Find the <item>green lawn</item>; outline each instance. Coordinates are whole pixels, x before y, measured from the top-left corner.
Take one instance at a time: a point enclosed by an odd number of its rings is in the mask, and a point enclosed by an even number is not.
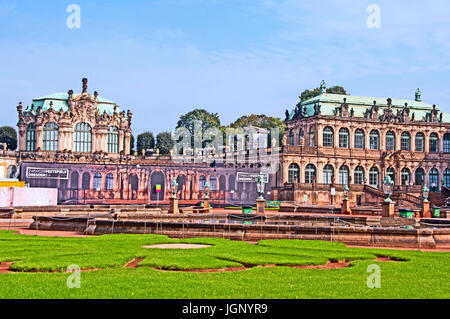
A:
[[[86,238],[61,238],[26,236],[0,230],[0,262],[16,262],[11,266],[18,272],[0,274],[0,298],[450,298],[450,253],[347,248],[344,244],[316,241],[280,240],[259,241],[258,245],[215,238],[177,240],[155,235],[108,235]],[[155,270],[150,267],[182,270],[233,267],[266,264],[281,265],[276,267],[257,267],[237,272],[199,273]],[[180,242],[210,244],[209,248],[186,250],[174,250],[146,249],[141,246],[162,243],[176,243]],[[70,264],[77,264],[83,269],[101,268],[101,270],[81,272],[81,289],[69,289],[65,283],[70,274],[64,272]],[[313,265],[324,264],[329,260],[351,260],[351,267],[339,269],[302,269],[286,267],[290,265]],[[380,265],[381,272],[381,288],[368,289],[367,283],[367,267],[372,264]],[[123,268],[126,263],[137,257],[145,258],[137,268]],[[380,255],[405,260],[400,262],[387,262],[373,261]]]

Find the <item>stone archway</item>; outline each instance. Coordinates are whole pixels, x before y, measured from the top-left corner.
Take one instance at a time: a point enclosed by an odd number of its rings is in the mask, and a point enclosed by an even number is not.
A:
[[[181,200],[186,200],[188,196],[187,193],[188,193],[186,189],[186,178],[184,175],[180,175],[177,177],[178,189],[178,199]]]
[[[156,171],[151,174],[150,185],[150,199],[151,201],[155,201],[160,200],[158,201],[164,200],[165,189],[166,187],[165,182],[165,178],[164,174],[160,171]],[[157,185],[161,185],[161,189],[160,193],[156,192],[156,187]]]

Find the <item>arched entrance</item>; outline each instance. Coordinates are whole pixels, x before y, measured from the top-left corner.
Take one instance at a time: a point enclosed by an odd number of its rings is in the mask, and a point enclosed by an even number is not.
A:
[[[159,171],[152,173],[151,177],[150,186],[150,200],[154,201],[159,200],[164,200],[165,188],[165,178],[163,173]],[[159,192],[156,191],[156,187],[157,185],[161,185],[161,191]]]

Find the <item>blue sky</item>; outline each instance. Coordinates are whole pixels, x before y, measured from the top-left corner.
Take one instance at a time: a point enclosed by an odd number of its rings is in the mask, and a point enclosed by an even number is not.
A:
[[[11,1],[0,0],[0,67],[1,125],[15,126],[17,119],[15,107],[19,101],[29,106],[32,98],[73,89],[77,94],[81,89],[81,77],[89,77],[89,92],[97,90],[101,96],[114,101],[123,109],[131,109],[134,114],[133,125],[134,135],[149,129],[155,133],[174,128],[179,116],[195,108],[202,108],[219,113],[222,124],[228,124],[240,116],[251,113],[283,117],[285,109],[294,107],[303,89],[317,87],[323,78],[329,86],[342,84],[352,95],[399,98],[414,98],[415,89],[421,87],[423,100],[450,112],[450,87],[448,83],[450,68],[450,2],[446,0],[426,1],[384,1],[216,0],[88,1],[33,1],[29,0]],[[68,29],[65,23],[69,15],[65,9],[72,3],[81,7],[81,29]],[[381,7],[381,29],[367,28],[367,7],[373,2]]]

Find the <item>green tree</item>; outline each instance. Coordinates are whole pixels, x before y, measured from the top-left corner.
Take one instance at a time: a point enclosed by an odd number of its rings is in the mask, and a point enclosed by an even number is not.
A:
[[[319,87],[312,90],[307,89],[303,91],[299,97],[301,102],[305,101],[319,95],[320,93],[320,89]],[[345,89],[341,86],[334,86],[326,89],[326,93],[335,94],[339,94],[348,95]]]
[[[212,142],[209,140],[203,140],[202,135],[210,128],[217,128],[222,129],[218,113],[211,113],[203,109],[196,109],[184,115],[182,115],[177,123],[177,128],[184,128],[188,129],[191,135],[192,139],[191,143],[193,145],[195,137],[196,138],[203,141],[202,142],[203,147],[207,142]],[[195,132],[195,122],[200,120],[201,126],[201,131]],[[197,134],[197,136],[194,135]]]
[[[133,134],[131,134],[130,139],[130,154],[133,155],[134,153],[135,139]]]
[[[280,142],[285,132],[285,123],[280,118],[274,117],[270,117],[263,114],[259,115],[251,114],[253,115],[246,115],[242,116],[228,126],[234,128],[243,128],[249,126],[253,126],[269,130],[268,142],[268,146],[271,147],[272,138],[270,130],[273,128],[279,128],[279,135],[278,140]]]
[[[15,129],[9,126],[2,126],[4,127],[0,127],[0,144],[6,143],[7,145],[7,149],[12,150],[16,150],[17,146],[17,134]]]
[[[157,135],[156,142],[156,148],[159,149],[160,153],[165,155],[169,154],[174,145],[174,141],[173,140],[170,132],[166,131],[165,132],[161,132]]]
[[[147,131],[138,135],[137,140],[137,151],[139,155],[141,154],[142,150],[151,149],[153,149],[155,145],[155,140],[152,132]]]

